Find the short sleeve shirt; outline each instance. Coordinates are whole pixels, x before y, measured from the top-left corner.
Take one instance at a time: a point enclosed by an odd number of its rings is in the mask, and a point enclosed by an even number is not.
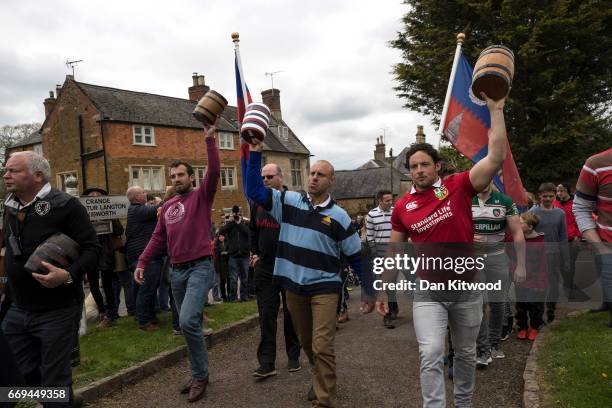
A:
[[[469,179],[469,171],[451,175],[444,180],[439,180],[431,187],[424,191],[418,191],[413,187],[411,191],[406,193],[396,204],[391,219],[392,229],[398,232],[407,233],[413,242],[455,242],[459,243],[474,242],[474,230],[471,211],[472,199],[476,193]]]

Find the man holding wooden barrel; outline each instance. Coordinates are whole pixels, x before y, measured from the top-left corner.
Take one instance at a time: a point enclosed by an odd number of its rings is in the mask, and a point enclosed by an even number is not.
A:
[[[409,239],[414,243],[473,243],[474,233],[471,209],[472,197],[486,188],[501,167],[506,156],[507,139],[503,111],[505,97],[495,101],[482,93],[481,97],[486,100],[491,119],[487,155],[468,171],[452,175],[442,180],[439,176],[441,166],[439,153],[428,143],[413,144],[407,154],[406,160],[414,185],[410,191],[396,203],[391,220],[392,228],[390,243],[403,243]],[[419,346],[421,387],[424,407],[442,407],[446,405],[443,359],[447,326],[449,325],[455,350],[454,369],[454,386],[455,406],[460,407],[470,406],[473,392],[476,358],[476,342],[482,318],[482,294],[477,291],[468,294],[459,301],[441,301],[428,291],[416,292],[413,310],[414,327]],[[376,303],[377,312],[383,316],[390,312],[385,292],[380,292],[381,300]]]
[[[4,243],[6,247],[5,264],[7,268],[9,293],[13,303],[3,322],[3,330],[12,349],[27,386],[65,387],[66,398],[58,402],[56,406],[72,406],[72,375],[70,356],[76,341],[83,300],[82,279],[87,270],[97,267],[100,246],[86,210],[78,199],[51,187],[49,180],[51,171],[47,160],[34,152],[14,152],[5,165],[4,183],[10,194],[5,203]],[[64,269],[43,261],[42,266],[48,270],[46,274],[32,272],[25,268],[30,257],[47,239],[60,232],[77,243],[80,250],[75,262]]]

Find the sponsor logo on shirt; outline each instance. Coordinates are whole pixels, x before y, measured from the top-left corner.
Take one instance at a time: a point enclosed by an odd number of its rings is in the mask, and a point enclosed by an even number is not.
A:
[[[434,194],[437,199],[441,201],[445,199],[448,195],[449,193],[447,189],[444,185],[443,185],[435,189],[434,190]]]
[[[495,217],[499,217],[501,214],[501,210],[496,208],[496,209],[493,210],[493,214]]]
[[[416,232],[420,234],[435,226],[437,224],[442,221],[453,217],[450,199],[446,204],[433,213],[426,217],[420,221],[411,225],[411,229]]]
[[[326,225],[330,225],[332,221],[330,217],[331,216],[326,216],[320,221]]]
[[[185,210],[184,206],[182,202],[176,202],[167,209],[165,213],[165,219],[167,224],[173,224],[179,222],[183,219],[185,214]]]
[[[412,201],[408,203],[405,208],[406,208],[407,211],[413,211],[417,209],[418,205],[416,201]]]

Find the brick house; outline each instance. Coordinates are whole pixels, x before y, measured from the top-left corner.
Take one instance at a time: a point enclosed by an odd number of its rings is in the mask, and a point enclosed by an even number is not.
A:
[[[205,172],[207,161],[202,125],[190,115],[197,102],[210,88],[204,84],[204,75],[193,74],[193,86],[188,89],[189,99],[184,99],[112,88],[78,82],[71,75],[67,75],[64,84],[56,88],[57,99],[52,92],[44,102],[46,116],[40,132],[43,154],[49,160],[52,170],[52,186],[65,190],[65,180],[71,176],[77,178],[79,191],[92,187],[103,187],[112,195],[122,195],[130,185],[140,185],[148,192],[163,195],[170,182],[168,164],[175,159],[188,160],[196,168],[196,185]],[[273,116],[265,140],[263,157],[265,161],[278,163],[282,167],[286,183],[291,190],[306,186],[310,153],[282,119],[280,108],[280,91],[272,89],[262,92],[263,100],[271,109]],[[215,213],[213,220],[236,205],[246,208],[247,203],[242,191],[242,175],[240,171],[239,131],[236,120],[236,108],[228,105],[217,124],[217,137],[220,149],[221,175],[214,205]],[[31,149],[31,145],[23,142],[10,148],[8,152]]]

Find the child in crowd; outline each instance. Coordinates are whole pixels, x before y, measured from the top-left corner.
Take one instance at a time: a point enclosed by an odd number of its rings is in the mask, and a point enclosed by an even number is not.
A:
[[[520,215],[521,226],[525,237],[526,245],[526,273],[527,277],[525,281],[520,283],[516,283],[516,317],[518,328],[518,333],[517,338],[520,340],[528,339],[532,341],[536,339],[540,327],[543,323],[544,303],[546,293],[548,269],[545,248],[544,233],[539,233],[534,230],[539,223],[539,217],[531,212],[526,212]]]

